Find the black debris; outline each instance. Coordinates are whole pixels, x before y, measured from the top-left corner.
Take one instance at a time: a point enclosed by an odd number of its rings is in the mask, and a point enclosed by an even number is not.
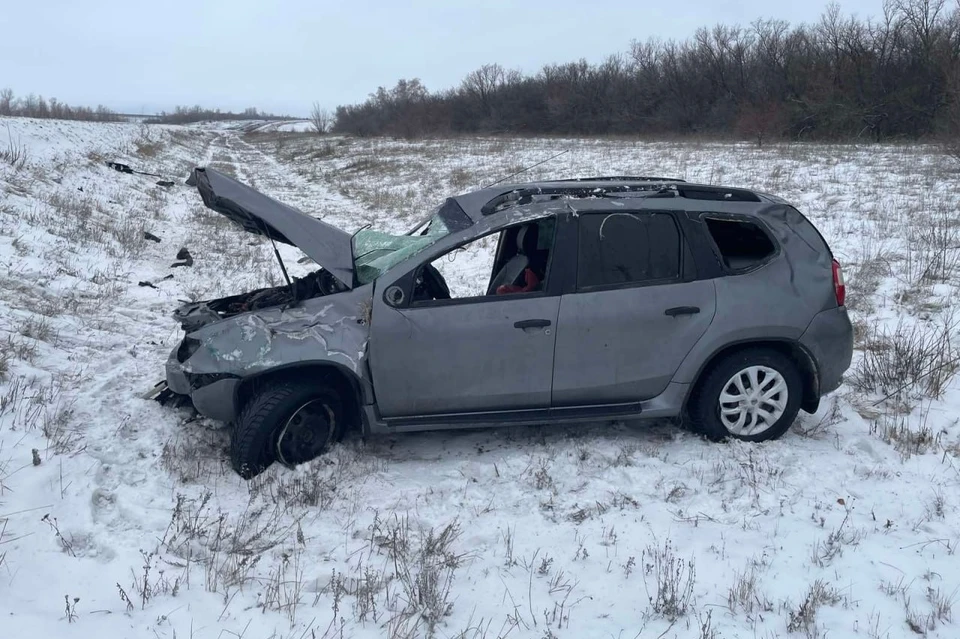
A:
[[[161,180],[156,182],[157,185],[163,187],[170,187],[174,186],[174,182],[173,181],[165,180]]]
[[[177,408],[190,404],[190,399],[188,396],[176,394],[168,388],[165,388],[153,398],[161,405],[164,406],[170,406]]]
[[[128,165],[116,162],[108,161],[105,165],[120,172],[130,174],[136,174],[160,178],[160,175],[147,172],[134,170]]]
[[[153,241],[159,243],[161,242],[161,239],[155,235],[151,233],[144,231],[143,236],[144,234],[144,239]]]
[[[192,256],[186,247],[182,247],[176,256],[177,259],[182,261],[172,264],[171,267],[172,268],[187,266],[187,267],[192,266],[194,261]]]
[[[107,166],[121,172],[130,174],[134,173],[133,169],[129,166],[125,164],[114,162],[107,161]]]
[[[156,289],[158,288],[155,285],[148,281],[138,281],[138,286],[144,287],[148,287]]]

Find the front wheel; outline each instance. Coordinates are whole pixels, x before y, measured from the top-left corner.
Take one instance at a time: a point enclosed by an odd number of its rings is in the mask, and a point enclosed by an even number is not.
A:
[[[318,457],[343,436],[344,429],[342,401],[336,392],[322,383],[286,380],[279,380],[262,387],[246,404],[237,419],[231,437],[231,462],[234,469],[243,479],[249,479],[259,474],[276,461],[291,467]]]
[[[695,430],[716,441],[730,437],[746,441],[758,442],[779,438],[788,430],[795,420],[800,408],[802,391],[802,379],[793,361],[779,352],[763,349],[748,349],[725,357],[709,372],[696,389],[689,405],[689,417]]]

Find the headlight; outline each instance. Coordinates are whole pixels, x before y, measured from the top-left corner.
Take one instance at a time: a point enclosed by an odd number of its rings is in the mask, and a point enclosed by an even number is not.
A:
[[[193,355],[198,349],[201,343],[200,341],[189,337],[185,337],[177,351],[177,358],[178,362],[183,363]]]

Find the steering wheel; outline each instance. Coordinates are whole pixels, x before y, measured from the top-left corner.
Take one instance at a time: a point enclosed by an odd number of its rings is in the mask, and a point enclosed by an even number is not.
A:
[[[422,290],[432,299],[450,299],[450,291],[443,277],[435,267],[428,263],[424,265],[421,271],[418,284],[422,284]]]

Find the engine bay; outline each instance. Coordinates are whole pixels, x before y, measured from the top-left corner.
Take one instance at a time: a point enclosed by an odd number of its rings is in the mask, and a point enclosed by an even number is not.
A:
[[[306,300],[342,292],[348,289],[324,269],[320,269],[300,278],[293,278],[291,284],[257,289],[228,297],[185,304],[174,311],[174,316],[185,331],[190,332],[210,323],[248,312],[280,306],[293,306]]]

